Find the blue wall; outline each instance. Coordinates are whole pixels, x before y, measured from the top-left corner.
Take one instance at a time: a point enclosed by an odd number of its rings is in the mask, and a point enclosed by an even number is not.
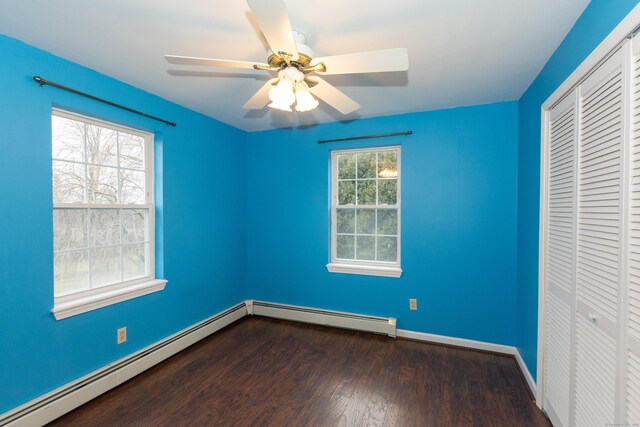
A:
[[[199,321],[246,298],[244,285],[245,257],[245,133],[107,77],[4,36],[0,36],[0,54],[3,58],[0,72],[0,255],[0,413],[27,401]],[[157,153],[163,159],[157,170],[161,193],[158,199],[161,222],[158,232],[161,260],[159,270],[169,282],[164,291],[59,321],[50,314],[53,302],[51,152],[51,107],[55,105],[156,133]],[[173,128],[49,87],[40,88],[31,78],[35,74],[176,122],[178,126]],[[127,325],[128,342],[116,346],[116,329]]]
[[[0,69],[0,307],[6,318],[0,325],[0,413],[163,338],[247,297],[293,304],[397,317],[399,328],[517,346],[534,377],[536,369],[540,105],[636,4],[637,0],[593,0],[520,101],[247,134],[122,83],[9,38],[0,36],[3,65]],[[158,204],[158,272],[170,281],[164,291],[60,321],[51,316],[53,297],[50,113],[53,105],[156,133]],[[397,279],[328,273],[325,266],[329,259],[329,150],[392,144],[402,144],[403,175],[402,250],[403,277]],[[40,88],[30,79],[36,74],[179,123],[173,128],[48,87]],[[317,139],[408,130],[414,130],[413,136],[323,145],[316,144]],[[128,326],[128,343],[115,345],[115,330],[124,325]],[[418,298],[419,311],[408,311],[408,298]]]
[[[517,102],[488,105],[327,124],[312,127],[251,133],[247,137],[248,208],[247,243],[247,284],[250,295],[255,299],[361,313],[397,317],[399,328],[511,345],[515,345],[516,333]],[[400,279],[329,273],[325,266],[329,260],[329,150],[395,144],[402,145],[402,266],[404,273]],[[410,130],[413,136],[319,145],[316,140]],[[409,311],[409,298],[418,298],[418,311]]]
[[[553,92],[580,64],[615,27],[638,2],[634,0],[592,0],[577,22],[535,80],[519,101],[518,204],[518,331],[517,346],[530,371],[535,379],[537,352],[538,268],[540,148],[541,105]]]

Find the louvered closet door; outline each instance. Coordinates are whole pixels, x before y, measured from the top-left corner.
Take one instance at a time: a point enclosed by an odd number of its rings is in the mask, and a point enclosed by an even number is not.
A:
[[[574,281],[575,243],[574,223],[575,219],[575,190],[576,100],[575,94],[571,94],[550,111],[548,131],[548,161],[547,200],[548,224],[546,289],[545,320],[545,408],[555,426],[569,427],[570,405],[570,384],[571,350],[569,344],[572,340],[572,329],[575,293]]]
[[[626,360],[626,394],[625,399],[626,421],[629,425],[640,423],[640,39],[635,37],[632,44],[633,55],[631,65],[631,130],[630,165],[629,238],[629,259],[627,303],[627,319],[628,317]]]
[[[616,420],[616,392],[618,301],[621,283],[622,236],[623,216],[622,212],[623,126],[623,49],[620,49],[579,86],[578,210],[577,237],[576,292],[577,300],[575,330],[575,425],[580,427],[603,426]]]

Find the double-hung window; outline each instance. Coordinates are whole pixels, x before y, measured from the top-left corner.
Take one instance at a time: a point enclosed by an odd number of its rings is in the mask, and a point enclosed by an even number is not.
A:
[[[54,315],[59,319],[163,289],[166,282],[154,278],[153,138],[150,134],[54,109],[52,116],[52,155],[54,266]]]
[[[332,272],[397,277],[401,276],[400,259],[400,208],[401,204],[400,147],[383,147],[377,148],[333,151],[331,156],[332,168],[331,224],[331,261],[326,267]]]

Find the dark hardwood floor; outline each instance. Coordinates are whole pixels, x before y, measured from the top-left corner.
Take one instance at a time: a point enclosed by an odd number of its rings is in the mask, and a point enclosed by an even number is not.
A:
[[[550,426],[549,422],[532,402],[526,385],[513,358],[505,356],[363,333],[257,317],[247,317],[209,337],[52,423],[53,426],[333,426]]]

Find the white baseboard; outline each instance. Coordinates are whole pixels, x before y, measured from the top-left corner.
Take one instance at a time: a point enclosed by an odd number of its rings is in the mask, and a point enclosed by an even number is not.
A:
[[[513,356],[521,370],[530,389],[534,397],[536,395],[537,386],[531,374],[523,360],[517,348],[513,346],[509,346],[460,338],[411,331],[407,330],[397,329],[397,336],[410,339],[434,343],[438,343],[460,347],[499,353]]]
[[[396,329],[396,319],[363,315],[275,303],[252,300],[246,300],[248,314],[252,314],[288,320],[364,331],[385,334],[392,337],[396,336],[433,343],[438,343],[479,350],[495,352],[514,356],[516,362],[520,368],[531,391],[536,397],[536,384],[516,347],[453,337]]]
[[[533,395],[536,400],[537,406],[541,408],[542,402],[537,402],[537,385],[534,379],[524,361],[520,353],[516,347],[514,355],[518,364]]]
[[[422,341],[443,344],[512,355],[520,367],[531,390],[536,396],[536,385],[516,347],[425,333],[396,329],[396,319],[380,317],[251,300],[247,300],[141,350],[48,393],[6,413],[0,415],[0,425],[9,427],[38,426],[50,422],[124,382],[191,345],[245,316],[251,314],[288,320],[377,333],[395,337],[402,337]]]
[[[0,425],[9,427],[28,426],[40,426],[52,421],[94,398],[115,387],[215,332],[247,315],[246,303],[240,303],[207,319],[151,345],[131,355],[119,360],[63,386],[10,411],[0,415]]]
[[[466,339],[433,334],[417,332],[399,329],[398,331],[398,337],[408,338],[416,340],[443,344],[455,346],[506,354],[513,355],[516,347]]]
[[[356,330],[383,334],[392,337],[396,337],[396,319],[350,313],[306,307],[267,302],[252,300],[247,300],[247,312],[257,315],[281,319],[321,325]]]

